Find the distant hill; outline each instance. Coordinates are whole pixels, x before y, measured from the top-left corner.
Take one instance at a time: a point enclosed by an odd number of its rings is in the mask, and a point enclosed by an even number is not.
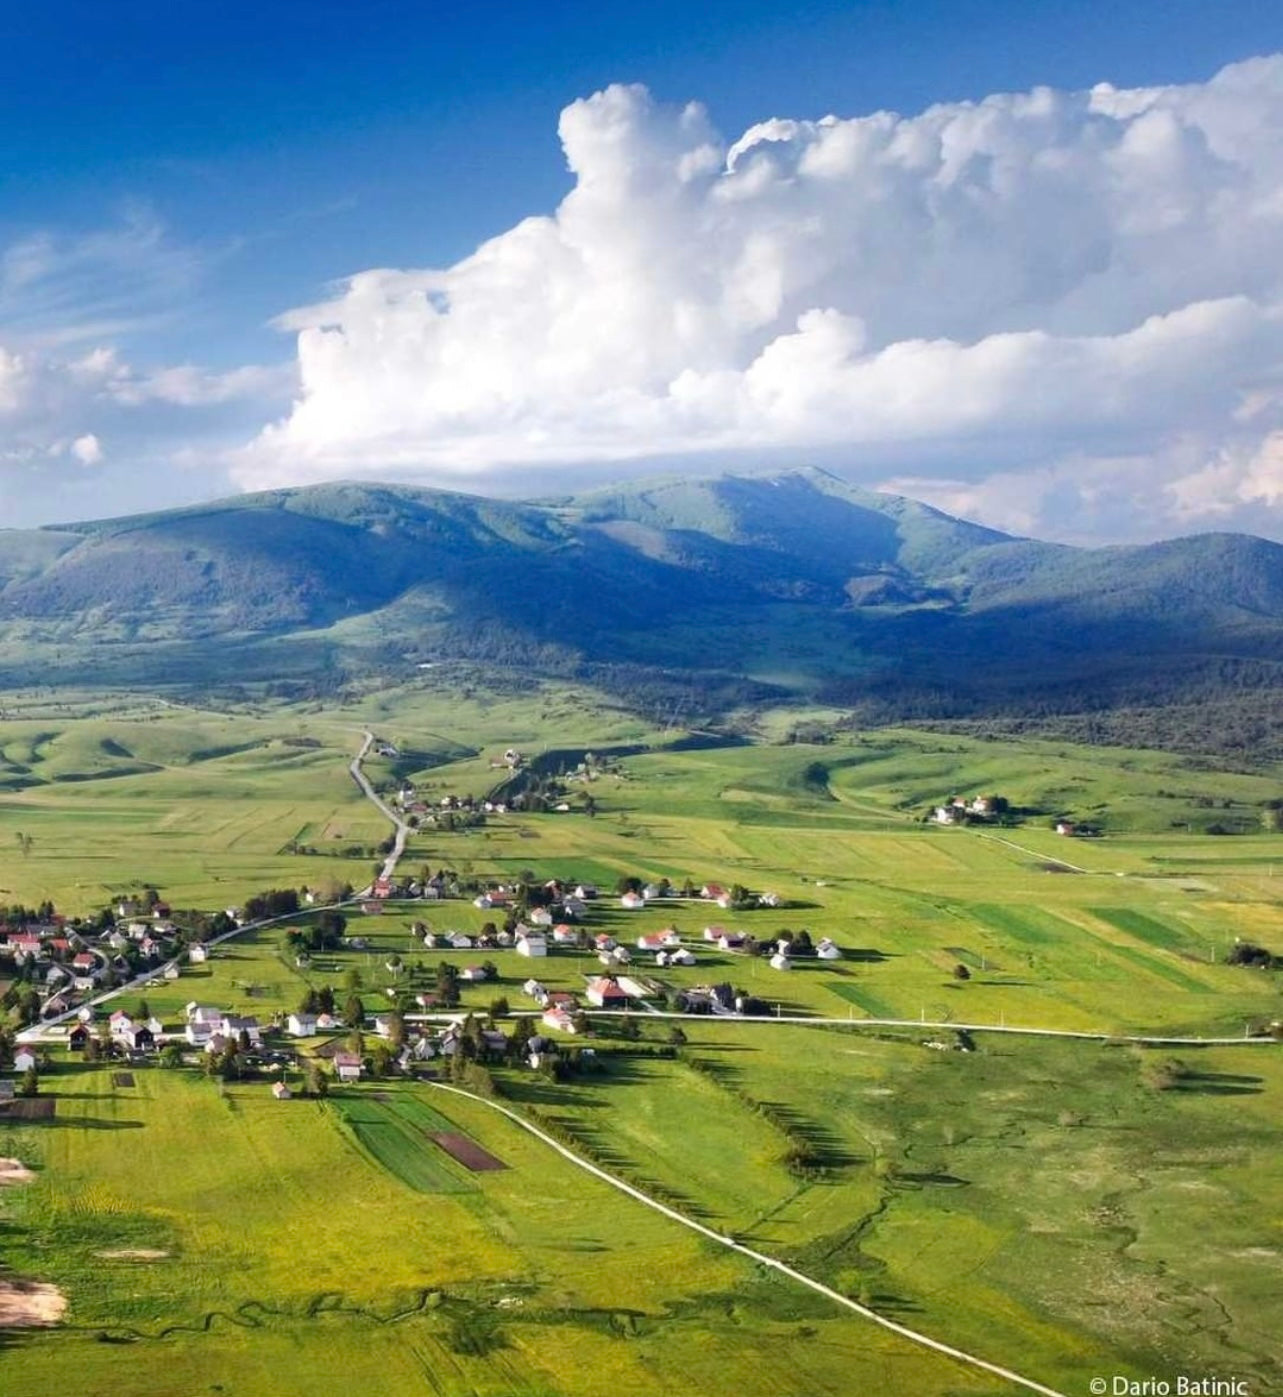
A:
[[[1132,709],[1181,711],[1205,700],[1265,714],[1283,685],[1283,547],[1247,535],[1205,535],[1134,547],[1081,549],[1013,538],[907,499],[857,488],[821,471],[806,469],[773,475],[650,482],[523,504],[407,487],[343,484],[256,494],[187,509],[31,531],[0,531],[0,685],[282,683],[322,687],[363,672],[409,673],[415,663],[467,659],[505,672],[588,676],[643,705],[678,690],[700,711],[769,698],[814,697],[866,719],[1035,719]]]

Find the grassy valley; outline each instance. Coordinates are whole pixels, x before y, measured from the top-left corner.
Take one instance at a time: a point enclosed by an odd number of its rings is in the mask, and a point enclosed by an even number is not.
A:
[[[1236,1372],[1263,1391],[1279,1381],[1277,1109],[1281,1060],[1261,1030],[1283,1016],[1277,972],[1225,963],[1236,937],[1283,953],[1283,913],[1275,879],[1283,845],[1262,819],[1282,774],[1225,772],[1177,754],[891,729],[836,729],[822,711],[756,711],[736,745],[650,723],[589,686],[550,682],[490,691],[446,666],[405,687],[370,687],[336,704],[175,704],[85,692],[17,695],[5,706],[0,834],[5,899],[87,914],[149,883],[175,907],[222,908],[264,888],[368,881],[390,828],[346,772],[366,729],[389,745],[365,770],[389,796],[409,782],[423,806],[515,790],[501,754],[516,747],[539,781],[595,752],[594,780],[567,784],[568,811],[490,813],[482,824],[418,823],[401,868],[449,869],[469,888],[555,878],[598,883],[583,927],[631,946],[640,935],[676,926],[697,962],[657,969],[638,951],[631,968],[678,991],[725,980],[764,1002],[768,1018],[675,1021],[644,1010],[596,1019],[564,1048],[594,1048],[595,1065],[556,1079],[507,1060],[489,1069],[499,1103],[680,1212],[898,1322],[1070,1394],[1098,1373]],[[443,1093],[440,1063],[300,1097],[320,1048],[344,1046],[342,1029],[285,1048],[294,1100],[273,1100],[267,1076],[224,1081],[190,1066],[87,1062],[48,1035],[38,1097],[54,1114],[0,1123],[0,1156],[21,1160],[35,1179],[3,1191],[8,1272],[58,1287],[68,1307],[56,1329],[13,1333],[0,1355],[7,1379],[24,1392],[260,1391],[304,1366],[335,1365],[387,1392],[599,1393],[796,1392],[993,1393],[1007,1384],[912,1343],[617,1193],[478,1100]],[[601,968],[595,950],[567,944],[535,963],[511,949],[424,948],[414,923],[476,936],[501,915],[461,897],[348,914],[351,943],[298,962],[279,927],[244,932],[181,972],[109,1001],[180,1033],[189,1001],[282,1021],[312,991],[355,984],[368,1012],[437,983],[437,965],[491,962],[496,979],[460,985],[459,1013],[539,1014],[523,982],[577,994]],[[771,891],[780,905],[725,909],[682,897],[626,912],[612,892],[624,876]],[[772,942],[786,930],[836,942],[840,961],[797,959],[789,972],[706,939],[710,924]],[[1010,821],[944,828],[927,818],[950,795],[1003,794]],[[440,1131],[462,1135],[507,1167],[474,1173],[433,1142]],[[984,1032],[986,1026],[1085,1032],[1078,1041]],[[1230,1039],[1221,1046],[1127,1043],[1126,1035]],[[1096,838],[1057,836],[1057,818],[1100,830]],[[823,743],[791,741],[811,721],[828,725]]]

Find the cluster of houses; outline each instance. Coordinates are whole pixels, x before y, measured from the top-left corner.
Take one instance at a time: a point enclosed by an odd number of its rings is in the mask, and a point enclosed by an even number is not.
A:
[[[437,815],[442,812],[462,812],[468,814],[484,813],[502,815],[508,813],[509,809],[520,809],[519,797],[515,797],[511,805],[506,801],[481,798],[468,794],[447,794],[436,798],[430,802],[423,798],[413,785],[407,782],[402,784],[394,795],[393,802],[404,814],[417,817],[420,823],[435,824]]]
[[[638,889],[627,891],[620,895],[619,904],[624,911],[641,911],[654,901],[678,898],[684,895],[665,881],[658,884],[647,882]],[[717,883],[707,883],[697,890],[696,896],[702,900],[715,903],[721,909],[728,910],[737,905],[732,891]],[[780,905],[779,895],[768,891],[751,898],[752,905],[763,907],[776,907]]]
[[[588,977],[583,998],[594,1008],[609,1010],[626,1010],[632,1002],[642,1002],[660,993],[662,988],[657,982],[641,976],[619,974]],[[577,995],[569,991],[551,990],[532,977],[522,985],[523,992],[542,1010],[542,1022],[545,1027],[564,1033],[576,1033],[579,1027],[577,1016],[582,1006]]]
[[[212,1053],[224,1051],[229,1045],[248,1045],[252,1050],[261,1047],[263,1030],[256,1017],[231,1014],[220,1008],[192,1003],[186,1006],[183,1036],[188,1044]]]
[[[945,825],[994,820],[1000,812],[1004,803],[1000,797],[995,795],[978,795],[969,799],[962,796],[953,796],[933,810],[931,818],[934,823]]]
[[[677,995],[675,1001],[676,1008],[682,1013],[733,1016],[741,1015],[747,1006],[747,996],[733,989],[729,982],[715,985],[701,985],[682,990]]]
[[[129,979],[150,967],[159,967],[176,955],[179,933],[169,917],[170,908],[161,901],[147,907],[127,899],[114,908],[118,921],[103,931],[89,931],[56,914],[45,920],[0,926],[0,963],[9,962],[13,973],[43,991],[42,1016],[48,1019],[67,1012],[115,980]],[[167,979],[179,978],[176,965],[164,968]],[[204,947],[193,946],[191,959],[203,958]]]
[[[776,941],[774,951],[770,954],[769,963],[775,970],[786,971],[792,969],[795,957],[791,938],[783,937]],[[841,959],[841,951],[830,938],[823,937],[814,945],[814,956],[820,960],[831,961]]]

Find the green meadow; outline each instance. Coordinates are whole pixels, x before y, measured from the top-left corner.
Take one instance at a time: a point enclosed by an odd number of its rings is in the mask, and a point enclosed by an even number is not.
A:
[[[552,684],[494,693],[438,673],[329,706],[83,695],[12,697],[0,722],[0,899],[89,913],[131,889],[153,885],[176,907],[222,908],[265,888],[363,884],[388,827],[346,771],[366,728],[397,745],[399,756],[366,765],[380,788],[411,779],[424,799],[495,790],[504,749],[604,755],[597,780],[568,786],[569,813],[493,815],[480,829],[414,831],[402,868],[453,868],[466,880],[572,877],[602,886],[586,925],[630,945],[641,933],[678,926],[699,963],[656,973],[672,988],[729,980],[783,1015],[839,1020],[829,1027],[695,1020],[671,1058],[668,1021],[634,1013],[638,1043],[597,1022],[598,1072],[556,1084],[505,1068],[506,1103],[552,1121],[588,1155],[683,1210],[921,1331],[1077,1395],[1097,1373],[1240,1375],[1259,1393],[1283,1386],[1283,1232],[1277,1123],[1283,1070],[1274,1044],[1175,1049],[978,1034],[967,1053],[948,1029],[880,1029],[867,1019],[1235,1038],[1283,1018],[1280,975],[1224,963],[1236,937],[1283,954],[1283,836],[1263,827],[1262,803],[1283,794],[1283,771],[1223,772],[1178,755],[899,730],[844,734],[821,746],[787,742],[780,714],[743,715],[744,744],[689,748],[583,687]],[[1009,1388],[897,1337],[710,1243],[594,1180],[484,1106],[400,1078],[278,1103],[263,1082],[221,1086],[189,1070],[138,1069],[132,1088],[56,1048],[41,1090],[57,1100],[53,1119],[0,1124],[0,1154],[28,1162],[37,1179],[0,1195],[5,1266],[61,1288],[70,1307],[57,1330],[7,1335],[0,1347],[0,1390],[28,1393],[261,1393],[306,1373],[343,1375],[381,1393],[598,1394],[998,1393]],[[126,993],[175,1027],[190,999],[272,1019],[356,970],[368,1012],[432,980],[437,962],[495,963],[498,980],[463,986],[463,1007],[484,1014],[496,996],[532,1013],[522,981],[581,991],[596,955],[561,947],[536,962],[512,952],[424,949],[411,924],[475,933],[497,914],[455,900],[350,913],[348,933],[366,941],[297,966],[277,928],[244,934],[180,977]],[[782,905],[739,912],[681,898],[625,913],[612,891],[624,875],[774,891]],[[838,943],[844,958],[782,971],[704,941],[706,925],[769,939],[800,927]],[[945,797],[992,792],[1025,813],[1008,827],[943,828],[923,818]],[[508,1167],[473,1175],[427,1137],[443,1129],[468,1135]],[[1056,836],[1057,817],[1100,828],[1095,839]]]

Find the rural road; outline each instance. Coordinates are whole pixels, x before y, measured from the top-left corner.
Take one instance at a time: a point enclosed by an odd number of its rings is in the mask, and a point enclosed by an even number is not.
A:
[[[461,1096],[497,1112],[548,1146],[574,1165],[634,1199],[709,1240],[780,1273],[818,1293],[867,1320],[902,1337],[960,1362],[998,1376],[1011,1383],[1047,1397],[1067,1397],[1063,1393],[994,1363],[941,1342],[888,1318],[776,1259],[753,1249],[688,1217],[573,1152],[513,1110],[461,1088],[434,1081],[426,1083],[434,1089]]]
[[[350,764],[349,769],[351,776],[366,797],[394,827],[394,848],[384,861],[381,877],[389,880],[393,878],[397,864],[404,853],[407,839],[410,831],[409,827],[376,792],[362,769],[362,763],[374,742],[374,734],[368,730],[363,732],[363,741],[359,751]]]

